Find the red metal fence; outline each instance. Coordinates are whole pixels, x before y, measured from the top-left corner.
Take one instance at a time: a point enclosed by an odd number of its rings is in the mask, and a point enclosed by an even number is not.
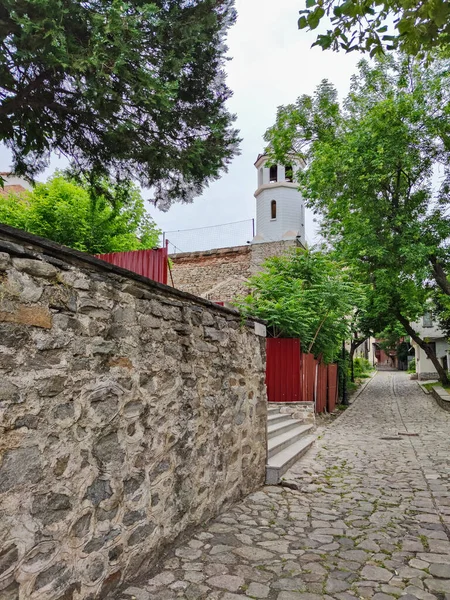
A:
[[[321,413],[326,411],[327,401],[328,370],[327,365],[323,364],[319,364],[317,369],[316,390],[316,412]]]
[[[302,401],[301,370],[301,353],[300,340],[296,339],[282,338],[267,338],[266,348],[267,352],[266,373],[266,383],[269,402],[279,402]]]
[[[167,284],[168,262],[168,242],[166,242],[165,248],[112,253],[95,255],[100,259],[138,274],[163,284]]]
[[[338,364],[328,364],[328,389],[327,408],[328,412],[333,412],[335,408],[338,394]]]
[[[332,412],[335,408],[338,390],[338,368],[336,364],[327,365],[319,363],[312,354],[302,354],[300,340],[287,338],[268,338],[266,346],[267,352],[266,375],[267,394],[269,402],[289,402],[314,401],[316,413],[328,411]]]
[[[304,391],[302,400],[314,402],[315,392],[315,387],[317,364],[317,360],[315,359],[313,354],[302,354],[302,361],[303,389]]]

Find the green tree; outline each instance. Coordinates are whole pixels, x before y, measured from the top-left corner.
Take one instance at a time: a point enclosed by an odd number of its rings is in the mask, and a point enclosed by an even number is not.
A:
[[[300,338],[303,350],[322,357],[325,362],[331,362],[338,355],[343,339],[348,337],[352,313],[356,304],[360,301],[363,294],[361,288],[350,281],[342,265],[332,260],[325,252],[314,250],[298,250],[279,256],[270,258],[264,262],[264,270],[249,279],[250,294],[236,303],[244,315],[256,316],[266,320],[274,337],[293,337]]]
[[[303,96],[296,103],[279,109],[276,124],[266,133],[271,159],[284,162],[295,153],[307,165],[299,175],[299,186],[309,206],[321,214],[323,234],[352,271],[353,277],[374,289],[374,315],[384,322],[382,329],[394,318],[433,361],[442,381],[446,382],[446,374],[431,347],[418,336],[411,325],[425,310],[433,287],[448,297],[450,287],[446,273],[450,222],[447,212],[450,207],[450,122],[449,117],[450,74],[448,62],[437,62],[427,67],[410,59],[387,57],[378,60],[373,66],[361,60],[358,76],[353,77],[351,91],[341,107],[336,92],[330,82],[322,82],[313,97]],[[434,178],[440,168],[440,180],[436,186]]]
[[[149,2],[138,0],[92,0],[81,2],[74,0],[4,0],[0,6],[0,140],[12,150],[15,173],[33,176],[46,165],[52,150],[71,158],[74,167],[83,173],[93,172],[96,177],[107,174],[138,181],[145,187],[153,187],[157,204],[165,211],[173,201],[188,202],[224,169],[235,153],[238,140],[237,133],[232,127],[233,117],[224,106],[231,93],[225,84],[224,71],[226,48],[223,37],[236,18],[232,0],[217,2],[213,0],[156,0]]]
[[[145,210],[144,202],[137,187],[129,183],[114,184],[104,179],[98,182],[95,190],[86,183],[82,185],[61,175],[57,175],[46,183],[36,185],[32,192],[0,196],[0,222],[23,229],[31,233],[42,236],[64,245],[93,254],[124,251],[151,248],[157,246],[160,232]]]
[[[356,0],[306,0],[306,8],[300,11],[301,16],[298,21],[299,29],[315,30],[319,25],[327,20],[332,27],[325,32],[318,35],[314,44],[326,49],[369,52],[371,56],[382,53],[386,50],[400,49],[412,55],[424,55],[437,47],[448,50],[450,46],[450,3],[444,0],[427,0],[423,2],[404,0],[370,0],[363,2]]]

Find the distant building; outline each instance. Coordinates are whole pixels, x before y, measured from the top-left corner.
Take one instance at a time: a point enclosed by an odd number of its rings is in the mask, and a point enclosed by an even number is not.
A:
[[[355,351],[354,358],[363,358],[369,361],[372,366],[376,366],[376,343],[374,337],[368,337],[365,341],[361,343]]]
[[[433,321],[430,313],[425,313],[420,321],[411,324],[419,336],[431,346],[435,352],[444,369],[447,371],[449,367],[449,356],[450,350],[448,341],[444,332]],[[438,379],[438,375],[431,360],[427,358],[426,353],[411,339],[411,343],[415,350],[415,355],[416,371],[418,380],[423,380]]]
[[[21,193],[33,190],[32,189],[32,185],[25,179],[14,174],[10,172],[0,172],[0,176],[4,181],[4,186],[2,189],[0,186],[0,195],[7,195],[10,193]]]
[[[304,201],[295,182],[295,174],[301,167],[300,162],[292,160],[292,164],[268,166],[266,155],[259,155],[255,163],[257,171],[257,188],[254,195],[256,199],[256,231],[252,241],[248,245],[227,247],[210,250],[175,254],[171,254],[173,284],[177,288],[214,301],[231,302],[239,295],[247,293],[246,283],[249,277],[261,269],[261,265],[267,258],[284,253],[288,248],[305,247],[305,214]]]

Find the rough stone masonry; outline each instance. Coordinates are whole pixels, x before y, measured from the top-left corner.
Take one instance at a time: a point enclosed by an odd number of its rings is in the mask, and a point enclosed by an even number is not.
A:
[[[72,600],[102,598],[121,583],[154,564],[169,544],[191,526],[202,524],[225,507],[263,484],[266,453],[265,343],[257,323],[243,322],[238,314],[185,293],[155,283],[114,266],[0,224],[0,600]]]

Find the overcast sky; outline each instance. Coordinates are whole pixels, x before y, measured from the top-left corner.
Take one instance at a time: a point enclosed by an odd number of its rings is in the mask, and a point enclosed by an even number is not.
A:
[[[149,205],[150,212],[160,228],[167,231],[201,227],[250,219],[255,216],[256,170],[253,165],[259,152],[263,149],[262,137],[267,127],[274,123],[277,106],[293,102],[300,94],[312,93],[320,81],[325,78],[333,82],[342,96],[348,92],[350,76],[356,71],[356,64],[360,57],[357,53],[347,55],[310,47],[316,35],[297,30],[298,11],[304,6],[304,0],[235,0],[239,19],[228,35],[229,56],[233,59],[227,64],[228,84],[235,94],[229,102],[230,111],[237,114],[237,126],[243,139],[241,146],[241,155],[235,158],[228,172],[206,190],[204,194],[189,205],[175,204],[166,214]],[[307,214],[306,235],[309,242],[314,241],[315,232],[312,215]],[[9,157],[7,151],[0,149],[0,172],[9,168]],[[54,159],[51,166],[39,179],[44,180],[60,162]],[[144,197],[150,197],[150,192],[144,190]]]

